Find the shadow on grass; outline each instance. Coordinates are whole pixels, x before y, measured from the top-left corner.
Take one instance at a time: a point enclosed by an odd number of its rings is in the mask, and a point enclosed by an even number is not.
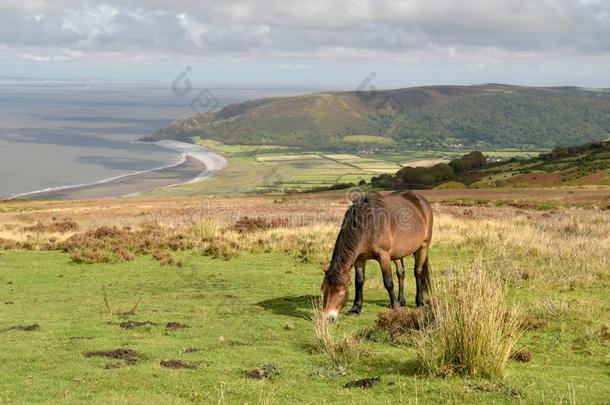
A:
[[[391,375],[412,376],[418,376],[423,375],[421,371],[419,362],[415,359],[395,358],[387,358],[374,356],[370,361],[370,364],[373,369],[378,370],[383,375]]]
[[[301,318],[306,317],[309,315],[311,308],[311,302],[322,298],[315,295],[302,295],[300,296],[288,296],[273,298],[256,303],[255,305],[259,306],[275,314],[283,315]],[[365,299],[363,306],[363,312],[368,306],[371,311],[379,311],[379,309],[384,309],[389,308],[389,300],[385,299],[377,299],[367,300]],[[344,316],[349,308],[351,308],[351,301],[344,306],[342,313]],[[407,307],[414,307],[414,305],[407,304]]]
[[[311,302],[319,298],[318,296],[310,295],[303,295],[301,296],[288,296],[269,299],[257,303],[257,305],[275,314],[290,316],[300,318],[306,317],[310,312],[311,306]]]

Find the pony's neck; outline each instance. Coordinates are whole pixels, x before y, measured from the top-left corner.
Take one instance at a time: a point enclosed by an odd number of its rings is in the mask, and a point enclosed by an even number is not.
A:
[[[359,249],[350,249],[349,251],[343,250],[338,254],[333,256],[331,261],[330,268],[337,272],[342,274],[349,273],[357,258],[360,253]]]
[[[339,234],[335,244],[329,269],[328,278],[332,284],[343,284],[349,281],[348,276],[353,265],[361,252],[361,242],[364,237],[364,229],[360,228],[354,229],[344,225]]]

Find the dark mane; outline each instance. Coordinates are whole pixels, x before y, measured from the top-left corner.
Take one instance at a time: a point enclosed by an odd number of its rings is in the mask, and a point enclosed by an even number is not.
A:
[[[349,281],[350,270],[354,263],[358,251],[359,245],[367,231],[370,218],[373,212],[373,205],[381,202],[377,197],[381,195],[377,193],[370,193],[365,196],[355,201],[351,207],[347,210],[333,250],[331,262],[328,270],[326,274],[326,280],[331,285],[346,285]]]

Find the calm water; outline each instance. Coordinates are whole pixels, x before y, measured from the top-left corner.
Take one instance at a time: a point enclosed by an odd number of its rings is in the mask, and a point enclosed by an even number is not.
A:
[[[152,169],[171,164],[179,158],[177,152],[153,145],[131,143],[136,139],[166,125],[175,119],[195,114],[190,106],[192,99],[199,93],[195,89],[191,95],[181,97],[174,95],[169,87],[63,84],[9,84],[0,82],[0,199],[24,193],[69,185],[93,183],[125,174]],[[253,98],[301,92],[293,89],[213,89],[206,96],[212,95],[214,105],[221,107],[227,104]]]

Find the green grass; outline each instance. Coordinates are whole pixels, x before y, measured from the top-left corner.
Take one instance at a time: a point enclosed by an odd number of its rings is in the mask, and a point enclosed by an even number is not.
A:
[[[483,151],[484,156],[493,157],[506,158],[506,159],[514,157],[522,157],[526,158],[537,157],[541,153],[547,152],[547,150],[541,151],[535,151],[511,149],[505,150],[499,150]]]
[[[371,135],[350,135],[342,138],[343,142],[356,143],[373,143],[387,145],[392,145],[397,142],[391,138],[381,136]]]
[[[258,153],[262,152],[278,150],[288,150],[292,148],[284,146],[276,145],[228,145],[218,141],[206,139],[202,139],[199,137],[193,137],[195,142],[200,145],[205,146],[223,153],[230,154],[248,154],[256,152]]]
[[[519,343],[534,354],[531,363],[510,362],[505,381],[493,381],[425,376],[418,373],[414,349],[372,340],[364,341],[368,354],[342,374],[330,365],[325,356],[312,350],[313,338],[312,324],[303,316],[310,308],[307,296],[318,296],[322,272],[317,265],[301,263],[288,256],[273,254],[244,254],[228,262],[211,259],[192,252],[183,253],[184,268],[160,266],[158,262],[143,257],[128,263],[84,265],[71,264],[67,254],[55,252],[0,251],[0,326],[2,330],[20,324],[40,324],[39,332],[1,331],[0,372],[0,402],[48,402],[147,403],[154,402],[177,403],[196,401],[206,403],[284,403],[293,402],[316,403],[509,403],[518,394],[527,403],[569,403],[573,397],[580,403],[604,403],[610,395],[607,370],[607,346],[600,344],[597,334],[608,293],[604,285],[544,290],[535,284],[511,290],[510,299],[527,305],[542,299],[568,304],[570,310],[536,330],[528,331]],[[368,270],[363,314],[357,318],[340,317],[336,332],[362,332],[373,326],[377,313],[388,304],[377,267],[371,264]],[[83,357],[85,351],[114,349],[127,346],[145,355],[135,364],[107,370],[104,365],[118,361]],[[440,243],[432,252],[434,270],[438,277],[456,265],[470,266],[472,253],[450,249]],[[270,382],[245,379],[241,373],[269,363],[280,372]],[[380,375],[381,382],[369,390],[342,388],[347,381]],[[196,370],[170,370],[160,367],[160,360],[178,359],[199,364]],[[116,324],[127,319],[155,322],[159,325],[126,330]],[[171,321],[189,324],[189,329],[165,333],[164,325]],[[412,277],[406,277],[407,302],[412,305],[414,290]],[[122,317],[109,313],[131,309],[140,300],[134,315]],[[199,348],[195,353],[182,353],[185,347]],[[109,306],[103,302],[105,289]]]

